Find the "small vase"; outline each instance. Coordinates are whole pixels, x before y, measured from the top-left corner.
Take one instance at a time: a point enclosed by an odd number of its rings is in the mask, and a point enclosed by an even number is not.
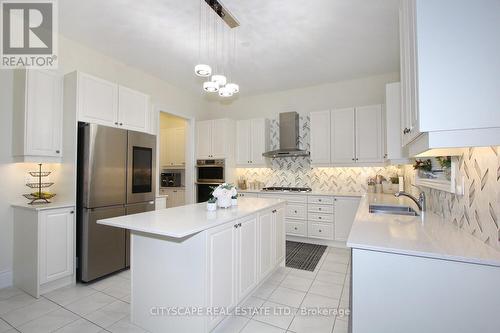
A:
[[[214,202],[214,203],[207,202],[207,211],[215,211],[217,208],[217,203]]]
[[[218,206],[222,208],[226,208],[231,207],[231,200],[232,200],[230,196],[228,197],[219,197],[217,198],[217,202]]]
[[[237,198],[232,198],[231,200],[231,204],[232,206],[236,206],[238,205],[238,201]]]

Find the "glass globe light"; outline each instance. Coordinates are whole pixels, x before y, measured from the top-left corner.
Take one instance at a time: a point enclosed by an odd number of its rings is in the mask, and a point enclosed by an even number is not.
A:
[[[226,87],[228,86],[224,87],[223,87],[219,89],[219,96],[224,97],[231,97],[233,94],[233,92],[229,89]]]
[[[227,81],[226,77],[223,75],[212,75],[211,80],[212,82],[216,82],[218,83],[220,87],[225,86]]]
[[[211,67],[209,65],[203,64],[199,64],[195,66],[195,73],[197,76],[204,77],[208,77],[211,75],[212,71]]]
[[[219,91],[219,84],[216,82],[208,81],[203,83],[203,89],[207,92],[215,92]]]
[[[225,87],[229,89],[233,94],[235,94],[239,92],[239,85],[235,83],[227,83]]]

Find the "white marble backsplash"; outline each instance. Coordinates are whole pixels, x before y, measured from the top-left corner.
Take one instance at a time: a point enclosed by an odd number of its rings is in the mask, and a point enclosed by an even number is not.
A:
[[[423,188],[427,195],[427,202],[429,210],[443,217],[448,221],[489,245],[500,250],[500,225],[500,147],[485,147],[483,148],[471,148],[463,149],[459,158],[458,179],[464,178],[465,183],[463,196],[428,188]],[[405,166],[405,182],[408,191],[416,192],[409,184],[414,182],[415,172],[411,166]]]

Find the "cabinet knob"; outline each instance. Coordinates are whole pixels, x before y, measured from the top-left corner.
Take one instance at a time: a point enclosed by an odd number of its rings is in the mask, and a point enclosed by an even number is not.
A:
[[[60,150],[56,150],[56,154],[59,154],[60,152]]]
[[[355,158],[352,158],[353,161],[355,161]]]
[[[319,230],[320,234],[322,231],[320,228]]]
[[[323,218],[320,216],[317,218],[321,220]]]
[[[320,211],[323,209],[320,207],[319,210]]]
[[[294,230],[298,230],[298,228],[296,227],[294,227]]]
[[[121,123],[118,125],[123,126],[123,123],[119,122]]]
[[[318,199],[319,202],[322,202],[322,199]]]
[[[297,214],[297,210],[295,210],[294,213]]]
[[[236,224],[235,223],[234,228],[238,228],[238,224]]]
[[[74,211],[70,211],[70,214],[74,214]]]
[[[238,223],[238,226],[241,227],[243,225],[240,223]]]
[[[113,124],[117,125],[120,123],[116,122]]]

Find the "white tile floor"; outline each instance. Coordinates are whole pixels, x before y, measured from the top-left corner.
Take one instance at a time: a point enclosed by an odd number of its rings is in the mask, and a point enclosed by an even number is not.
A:
[[[349,279],[348,268],[350,260],[349,250],[332,248],[328,248],[313,272],[284,268],[279,269],[240,307],[249,310],[229,317],[216,328],[215,332],[256,332],[260,333],[271,332],[319,333],[323,332],[334,333],[347,333],[348,317],[344,316],[310,314],[306,315],[300,313],[302,309],[314,310],[318,308],[329,309],[346,308],[349,303]],[[36,299],[15,288],[0,289],[0,333],[23,332],[43,333],[48,332],[68,333],[127,332],[146,332],[140,328],[130,323],[130,271],[125,271],[103,280],[87,285],[79,284],[54,291]]]

